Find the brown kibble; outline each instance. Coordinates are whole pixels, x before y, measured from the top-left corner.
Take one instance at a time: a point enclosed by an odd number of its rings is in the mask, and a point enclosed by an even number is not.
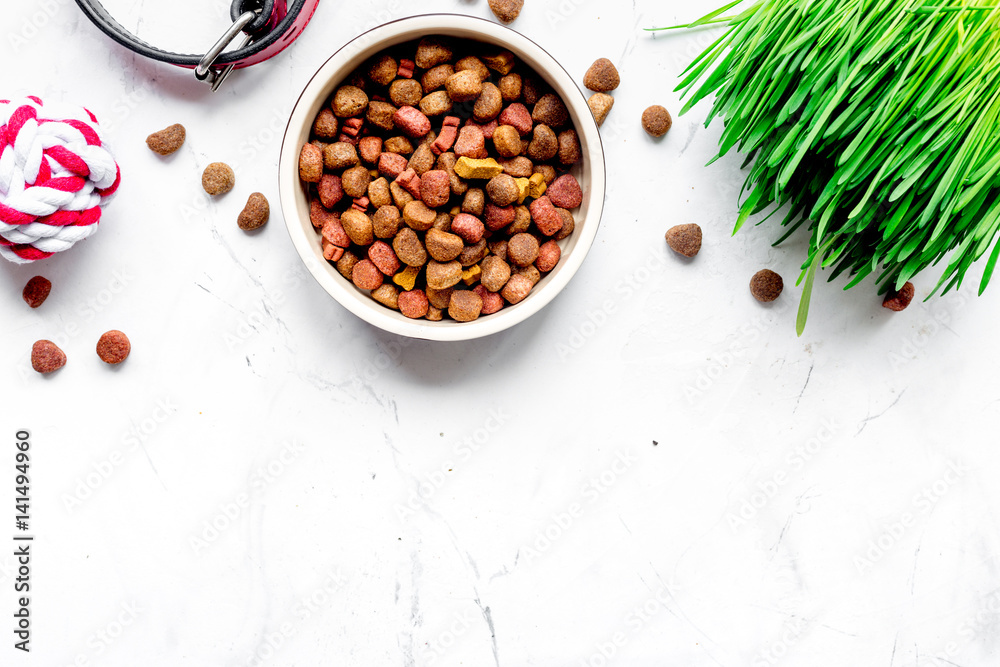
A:
[[[521,274],[513,274],[502,289],[501,294],[506,301],[512,305],[516,304],[524,300],[533,288],[534,284],[530,279]]]
[[[516,178],[530,178],[534,170],[534,164],[529,158],[522,156],[517,156],[510,159],[501,161],[501,166],[506,174],[510,175]]]
[[[555,169],[552,165],[536,165],[533,172],[542,174],[546,185],[550,185],[554,182],[557,173]]]
[[[238,217],[237,223],[240,229],[247,231],[258,229],[268,222],[269,216],[269,203],[265,196],[259,192],[254,192],[249,197],[246,205]]]
[[[372,217],[373,230],[375,237],[384,239],[394,238],[399,230],[401,218],[400,212],[395,206],[389,205],[382,205],[377,209]]]
[[[780,275],[768,269],[764,269],[755,273],[750,282],[750,290],[753,296],[760,302],[771,302],[778,298],[783,290],[783,281]]]
[[[340,222],[352,243],[362,246],[370,245],[374,240],[374,234],[372,220],[367,214],[354,208],[349,208],[341,214]]]
[[[63,367],[66,363],[67,359],[65,354],[56,344],[51,341],[42,339],[33,344],[31,355],[31,363],[34,370],[39,373],[44,374],[51,373]]]
[[[346,142],[336,142],[326,146],[323,152],[324,166],[330,170],[338,170],[357,165],[359,161],[357,150],[355,146]]]
[[[448,77],[445,83],[445,87],[448,95],[452,101],[460,103],[471,101],[479,97],[483,90],[483,84],[482,79],[477,71],[470,69],[457,72]]]
[[[405,223],[411,228],[417,231],[426,231],[432,227],[437,215],[436,211],[430,208],[420,200],[415,200],[406,204],[403,210],[403,218]]]
[[[495,205],[501,207],[505,207],[510,205],[517,201],[519,196],[519,190],[514,178],[507,174],[501,174],[488,181],[486,188],[486,193]]]
[[[569,237],[575,229],[575,221],[572,212],[566,209],[558,208],[557,211],[563,220],[563,224],[559,232],[555,233],[554,240],[562,240]]]
[[[496,118],[501,112],[503,108],[503,97],[498,87],[492,83],[487,82],[482,85],[482,91],[475,103],[473,110],[473,116],[476,121],[482,123],[486,123]]]
[[[361,259],[349,251],[345,251],[341,258],[336,261],[336,267],[339,273],[347,280],[352,280],[352,273],[354,267]]]
[[[511,269],[509,264],[501,257],[495,255],[491,255],[483,259],[481,265],[482,272],[480,282],[489,292],[500,292],[509,279],[511,275]]]
[[[390,131],[394,129],[394,118],[397,108],[388,102],[373,100],[368,107],[366,118],[370,124],[385,131]]]
[[[524,0],[489,0],[489,6],[494,15],[503,23],[509,23],[515,20],[519,15],[523,7]]]
[[[606,93],[616,89],[620,84],[620,76],[614,64],[608,58],[599,58],[588,70],[583,79],[584,85],[589,89],[597,92]]]
[[[339,131],[339,121],[333,113],[332,109],[328,107],[324,107],[318,114],[313,126],[313,133],[318,137],[325,139],[336,139]]]
[[[357,198],[364,197],[371,182],[371,174],[367,168],[359,165],[346,170],[341,177],[342,186],[344,193],[353,198]]]
[[[537,239],[533,235],[526,233],[519,233],[514,235],[509,239],[507,249],[508,257],[511,262],[519,267],[523,267],[534,263],[538,257],[540,245]]]
[[[180,124],[173,124],[164,129],[149,135],[145,141],[150,150],[162,156],[167,156],[177,151],[184,143],[186,136],[186,131],[184,126]]]
[[[896,312],[902,311],[909,306],[915,294],[915,288],[913,284],[908,280],[899,291],[892,290],[887,293],[883,301],[883,307]]]
[[[507,158],[511,158],[519,155],[522,147],[521,138],[516,128],[510,125],[501,125],[493,132],[493,141],[495,149],[500,156]]]
[[[371,293],[372,298],[383,305],[394,310],[399,310],[398,298],[399,296],[399,289],[394,285],[390,283],[384,283]]]
[[[414,148],[412,143],[407,137],[401,136],[394,136],[385,140],[383,146],[385,152],[402,156],[408,155],[414,152]]]
[[[522,97],[525,105],[532,106],[536,104],[541,98],[545,91],[543,84],[536,78],[532,76],[527,76],[522,78]]]
[[[449,262],[456,259],[460,255],[464,248],[464,243],[463,238],[455,234],[433,228],[427,231],[425,238],[425,243],[427,251],[434,260],[438,262]]]
[[[489,76],[489,70],[483,62],[477,56],[466,56],[455,62],[455,71],[458,72],[468,70],[472,70],[479,74],[480,81],[485,81]]]
[[[396,60],[388,55],[381,55],[373,61],[369,69],[369,78],[376,84],[380,86],[386,86],[393,82],[396,77],[398,69],[398,64]]]
[[[533,264],[527,266],[518,268],[514,271],[514,275],[519,275],[528,279],[532,286],[537,285],[541,278],[541,274],[537,267]]]
[[[362,259],[353,266],[352,273],[352,280],[356,287],[363,290],[374,290],[380,287],[384,281],[384,275],[370,259]]]
[[[459,257],[457,261],[464,267],[469,267],[480,262],[488,255],[489,251],[487,240],[484,238],[473,245],[466,245]]]
[[[422,98],[419,104],[420,111],[428,117],[433,117],[443,115],[451,111],[453,107],[453,101],[447,91],[440,90],[431,93]]]
[[[582,158],[582,150],[580,145],[579,138],[575,130],[570,129],[562,132],[558,135],[558,143],[559,147],[558,152],[560,163],[564,166],[568,167],[579,162]]]
[[[459,322],[465,322],[472,321],[478,318],[482,312],[483,302],[480,296],[471,290],[457,290],[452,293],[448,308],[448,313],[451,318]]]
[[[539,124],[534,127],[532,139],[528,148],[528,155],[532,160],[539,161],[546,161],[554,157],[559,152],[559,143],[557,135],[551,128],[544,124]]]
[[[509,103],[517,101],[521,97],[522,91],[522,78],[520,74],[512,73],[502,77],[497,85],[500,92],[505,103]]]
[[[428,313],[429,305],[428,298],[423,290],[417,289],[400,293],[398,299],[400,312],[407,318],[416,319],[422,318]]]
[[[33,276],[26,284],[22,292],[22,297],[27,304],[32,308],[38,308],[48,297],[51,291],[52,284],[48,279],[41,276]]]
[[[425,317],[428,321],[432,321],[437,322],[443,320],[443,309],[432,306],[428,306],[428,311]]]
[[[646,109],[642,115],[642,125],[646,132],[652,136],[658,138],[666,134],[670,129],[672,125],[672,119],[667,109],[659,105],[653,105]]]
[[[319,148],[312,144],[304,144],[300,152],[299,163],[299,175],[301,180],[308,183],[315,183],[319,182],[323,175],[324,162],[323,157],[323,152]]]
[[[406,167],[413,169],[417,175],[423,177],[425,173],[433,169],[436,158],[430,146],[425,143],[421,143],[413,153]]]
[[[235,174],[230,166],[221,162],[215,162],[208,165],[203,172],[202,181],[202,186],[207,193],[212,196],[222,195],[232,190],[235,184]]]
[[[514,67],[515,63],[515,56],[510,50],[504,50],[494,54],[482,56],[482,60],[488,68],[497,72],[502,75],[506,75],[510,73]]]
[[[588,103],[596,122],[599,127],[603,124],[610,112],[614,104],[614,98],[604,93],[596,93],[588,99]]]
[[[442,290],[436,290],[428,287],[425,291],[431,306],[440,309],[447,309],[454,288],[450,287]]]
[[[422,69],[430,69],[435,66],[451,60],[453,56],[453,52],[449,42],[443,39],[436,37],[426,37],[420,40],[416,51],[415,62],[417,66]]]
[[[514,208],[514,219],[505,232],[510,235],[527,232],[530,228],[532,221],[532,217],[529,208],[523,205],[520,205]]]
[[[408,266],[415,267],[421,267],[428,262],[428,255],[423,243],[411,227],[402,227],[393,240],[392,245],[394,251],[399,259]]]
[[[391,83],[389,90],[389,95],[393,104],[399,107],[406,106],[414,107],[418,105],[424,94],[423,88],[420,82],[412,79],[399,79]]]
[[[131,348],[130,341],[127,336],[123,332],[116,330],[110,330],[101,336],[96,346],[96,353],[102,361],[111,365],[116,365],[121,363],[129,356]]]
[[[425,72],[421,79],[423,94],[426,95],[438,90],[444,88],[448,79],[455,74],[455,69],[453,65],[449,63],[445,63],[434,67]]]
[[[462,274],[462,265],[457,261],[451,261],[446,263],[442,263],[432,260],[427,263],[426,270],[426,279],[428,287],[437,290],[441,290],[446,289],[455,285],[461,280]]]
[[[690,258],[698,254],[702,245],[702,231],[699,225],[695,224],[684,224],[671,227],[666,233],[666,242],[671,249],[681,255]]]
[[[483,213],[485,204],[485,192],[480,188],[470,188],[465,195],[461,207],[461,212],[480,217]]]
[[[344,118],[357,117],[363,115],[369,103],[369,99],[367,95],[361,88],[350,85],[340,86],[335,93],[332,108],[334,115],[339,118]]]
[[[389,184],[385,177],[380,177],[373,180],[370,184],[368,190],[368,197],[370,202],[376,209],[385,206],[392,205],[392,199]]]
[[[541,97],[535,105],[532,114],[532,119],[537,123],[543,123],[553,128],[562,126],[569,120],[569,116],[566,106],[560,98],[553,94],[549,93]]]

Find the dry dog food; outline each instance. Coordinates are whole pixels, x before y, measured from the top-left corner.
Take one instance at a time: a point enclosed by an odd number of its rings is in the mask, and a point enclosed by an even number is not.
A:
[[[269,202],[262,193],[256,192],[250,195],[246,205],[238,217],[237,223],[240,229],[247,231],[258,229],[268,222],[269,216]]]
[[[123,332],[116,330],[112,330],[103,334],[100,338],[97,344],[96,349],[97,354],[102,361],[111,365],[116,365],[121,363],[129,356],[131,348],[130,342],[128,338]]]
[[[676,225],[666,232],[666,242],[671,249],[681,255],[690,258],[698,254],[701,248],[702,242],[702,231],[699,225],[695,224]]]
[[[586,87],[591,90],[596,92],[605,93],[615,90],[620,84],[620,76],[614,64],[608,58],[600,58],[589,68],[584,77],[583,82]]]
[[[910,282],[906,282],[899,291],[890,291],[885,297],[882,306],[888,309],[897,312],[904,310],[911,302],[915,293],[915,286]]]
[[[768,269],[764,269],[755,273],[750,282],[750,289],[753,296],[760,302],[771,302],[777,299],[783,291],[783,281],[780,275]]]
[[[186,136],[186,131],[184,126],[180,124],[174,124],[164,129],[149,135],[146,140],[146,144],[151,150],[160,155],[165,156],[169,155],[177,151],[184,143]]]
[[[205,191],[210,195],[215,196],[227,193],[235,186],[235,174],[230,166],[221,162],[216,162],[208,165],[205,169],[202,176],[202,185]]]
[[[667,109],[659,105],[653,105],[646,109],[642,115],[642,125],[646,132],[652,136],[658,138],[666,134],[670,129],[672,125],[672,119]]]
[[[22,296],[25,302],[32,308],[38,308],[47,298],[51,291],[52,284],[49,280],[41,276],[33,276],[27,283],[23,289]]]
[[[524,0],[489,0],[489,6],[491,10],[498,19],[504,23],[511,23],[518,17],[523,7]]]
[[[67,359],[65,354],[56,344],[51,341],[43,339],[35,342],[32,347],[31,358],[32,368],[37,372],[43,374],[51,373],[65,366]]]
[[[563,100],[541,85],[539,77],[512,54],[481,43],[433,36],[392,48],[372,58],[339,86],[313,123],[311,140],[300,148],[299,176],[311,193],[310,216],[326,259],[359,289],[369,291],[375,301],[412,319],[471,321],[524,300],[547,273],[555,270],[561,259],[560,242],[575,230],[574,210],[581,206],[585,192],[569,170],[583,159],[580,141]],[[492,0],[489,5],[502,21],[514,20],[524,3],[520,0]],[[592,78],[603,90],[617,84],[617,71],[599,60]]]
[[[614,98],[604,93],[596,93],[588,99],[588,103],[596,122],[599,127],[603,124],[610,112],[614,104]]]

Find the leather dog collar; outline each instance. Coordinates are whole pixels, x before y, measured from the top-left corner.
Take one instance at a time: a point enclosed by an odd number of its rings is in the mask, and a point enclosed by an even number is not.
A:
[[[140,55],[163,62],[194,70],[198,79],[208,81],[215,91],[232,70],[247,67],[273,57],[290,45],[303,31],[315,12],[320,0],[233,0],[230,12],[233,24],[207,53],[200,55],[174,53],[156,48],[143,41],[120,25],[97,0],[76,0],[78,5],[93,23],[107,35],[124,47]],[[222,52],[241,31],[245,35],[238,49]]]

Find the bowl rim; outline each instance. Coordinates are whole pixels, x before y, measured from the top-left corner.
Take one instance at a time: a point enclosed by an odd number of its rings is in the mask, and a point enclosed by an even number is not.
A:
[[[533,40],[510,28],[481,17],[449,13],[428,13],[400,18],[379,25],[359,34],[339,48],[321,64],[302,89],[291,111],[282,139],[278,165],[278,195],[286,229],[297,253],[311,275],[336,302],[356,316],[376,327],[395,334],[424,340],[445,341],[471,340],[501,332],[526,320],[550,303],[570,283],[591,250],[601,223],[606,195],[606,160],[599,129],[586,102],[585,94],[567,70],[545,49]],[[469,30],[490,38],[516,53],[529,52],[534,60],[547,60],[553,66],[544,72],[560,93],[571,113],[578,116],[574,129],[586,137],[590,195],[585,225],[579,225],[575,233],[579,235],[572,250],[563,260],[564,264],[550,282],[518,304],[472,322],[434,322],[426,320],[401,320],[391,316],[392,311],[370,298],[370,304],[353,297],[349,290],[355,290],[328,262],[317,256],[315,245],[304,232],[295,203],[298,187],[298,135],[303,124],[311,119],[301,117],[318,93],[356,54],[350,54],[349,49],[360,41],[369,40],[371,44],[357,50],[364,53],[398,34],[425,27],[428,34],[450,29]],[[575,99],[567,99],[572,92]]]

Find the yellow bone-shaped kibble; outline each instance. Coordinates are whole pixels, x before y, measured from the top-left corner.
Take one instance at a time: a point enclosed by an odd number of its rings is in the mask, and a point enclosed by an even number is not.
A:
[[[402,271],[394,275],[393,282],[400,286],[404,291],[410,291],[414,288],[417,276],[419,275],[420,267],[408,266]]]
[[[492,158],[482,159],[474,159],[463,156],[459,158],[454,168],[455,173],[462,178],[476,180],[488,180],[503,173],[503,169],[496,160]]]
[[[518,190],[518,197],[517,201],[519,205],[529,196],[531,183],[529,179],[521,177],[514,179]]]
[[[479,264],[473,265],[467,269],[463,270],[462,275],[462,282],[467,286],[471,286],[480,280],[481,270]]]
[[[529,179],[529,187],[528,196],[537,199],[543,196],[547,190],[547,186],[543,174],[535,172]]]

